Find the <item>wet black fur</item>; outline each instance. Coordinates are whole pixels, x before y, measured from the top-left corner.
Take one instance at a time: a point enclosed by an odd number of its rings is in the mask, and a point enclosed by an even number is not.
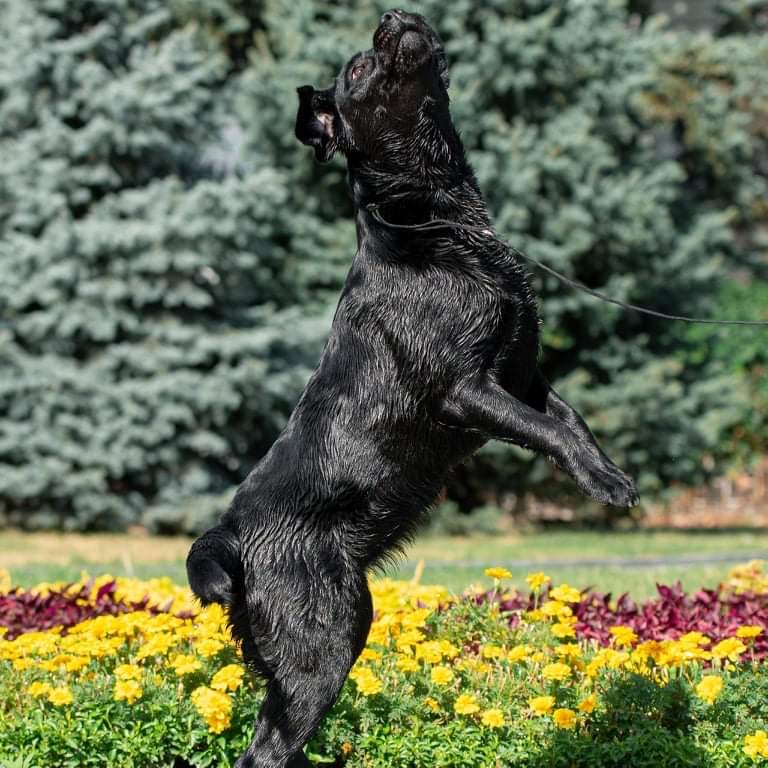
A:
[[[194,543],[187,561],[190,584],[203,603],[218,602],[228,607],[235,635],[241,640],[244,658],[269,681],[253,741],[237,764],[238,768],[278,768],[310,765],[301,750],[332,704],[366,639],[373,613],[365,573],[406,542],[442,487],[450,470],[490,439],[505,440],[545,454],[574,479],[583,492],[604,503],[632,505],[637,499],[632,481],[603,454],[581,418],[546,384],[537,367],[539,321],[536,301],[524,269],[509,250],[492,237],[449,229],[427,233],[400,232],[376,222],[365,206],[377,202],[386,221],[411,224],[437,218],[491,227],[487,210],[449,114],[447,65],[439,40],[421,17],[394,10],[383,17],[372,50],[352,57],[330,89],[301,88],[296,133],[324,162],[338,150],[346,154],[359,242],[322,357],[283,433],[238,489],[221,522]]]

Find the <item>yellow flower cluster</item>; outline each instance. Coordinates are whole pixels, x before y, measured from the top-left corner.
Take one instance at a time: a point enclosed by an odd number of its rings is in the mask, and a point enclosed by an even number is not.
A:
[[[768,573],[765,572],[765,561],[761,560],[753,560],[749,562],[735,567],[730,571],[724,586],[729,589],[737,593],[750,592],[759,595],[764,595],[768,594]]]
[[[24,688],[30,699],[46,701],[55,706],[64,707],[75,703],[78,686],[105,675],[115,701],[134,705],[145,697],[148,691],[171,680],[168,672],[178,679],[196,675],[209,683],[198,687],[192,694],[191,700],[211,731],[218,733],[229,726],[232,703],[229,693],[238,690],[246,670],[239,664],[220,665],[217,654],[225,648],[235,651],[223,609],[215,605],[202,609],[194,604],[190,592],[162,578],[144,582],[124,578],[117,582],[125,600],[141,600],[148,598],[150,604],[170,610],[180,609],[190,618],[182,618],[171,613],[154,613],[143,611],[96,617],[69,628],[65,634],[60,627],[44,632],[28,632],[11,641],[0,637],[0,663],[7,662],[15,672],[29,681]],[[91,593],[94,598],[101,585],[113,580],[109,575],[93,580]],[[35,589],[42,593],[59,585],[43,584]]]
[[[753,734],[745,736],[743,751],[750,757],[754,759],[761,758],[768,758],[768,734],[763,730],[758,730]]]
[[[203,717],[209,728],[214,733],[220,733],[228,728],[230,724],[232,705],[231,697],[222,692],[206,686],[200,686],[192,692],[191,699],[196,708]]]
[[[709,704],[713,703],[722,690],[723,686],[723,682],[722,678],[716,675],[704,675],[701,680],[696,686],[695,689],[698,696]]]
[[[100,589],[111,582],[115,583],[115,599],[120,602],[133,603],[141,603],[146,599],[148,608],[153,608],[175,614],[184,613],[194,615],[200,610],[200,606],[189,589],[176,584],[168,577],[156,578],[145,580],[126,577],[116,577],[106,574],[93,578],[83,571],[79,580],[73,583],[61,582],[43,582],[30,589],[32,593],[44,596],[54,590],[62,591],[66,594],[76,595],[84,588],[89,588],[90,600],[95,600]],[[0,571],[0,593],[2,595],[3,571]],[[10,575],[7,579],[10,588]]]

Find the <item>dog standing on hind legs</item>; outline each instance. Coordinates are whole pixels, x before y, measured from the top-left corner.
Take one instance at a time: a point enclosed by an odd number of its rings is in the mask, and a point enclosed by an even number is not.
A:
[[[238,489],[220,523],[194,542],[186,563],[190,585],[202,602],[224,604],[247,663],[269,681],[252,740],[236,768],[295,768],[311,765],[302,750],[332,705],[365,642],[373,614],[365,573],[410,537],[454,467],[490,439],[504,440],[544,454],[573,478],[582,491],[600,502],[627,507],[638,502],[633,482],[601,450],[580,416],[551,389],[537,368],[539,322],[535,297],[520,262],[492,233],[489,215],[449,113],[447,61],[439,38],[422,16],[395,9],[383,15],[370,50],[354,55],[329,88],[300,87],[296,134],[325,163],[338,150],[346,156],[359,242],[323,354],[282,434]],[[409,232],[390,226],[423,223],[437,218],[486,229],[485,233],[447,227]]]

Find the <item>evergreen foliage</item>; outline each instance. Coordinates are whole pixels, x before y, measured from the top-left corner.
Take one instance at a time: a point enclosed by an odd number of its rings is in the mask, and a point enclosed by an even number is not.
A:
[[[0,251],[0,523],[77,528],[119,527],[139,520],[165,531],[203,528],[280,429],[318,355],[356,242],[342,159],[321,167],[293,136],[298,84],[327,85],[354,50],[366,48],[385,2],[245,0],[7,0],[0,26]],[[734,304],[724,287],[736,266],[747,276],[759,267],[766,212],[766,41],[757,35],[765,3],[731,0],[718,39],[664,30],[652,16],[640,24],[620,0],[491,0],[487,2],[425,0],[409,8],[426,14],[443,36],[451,64],[453,113],[500,233],[539,260],[617,298],[680,314],[757,316],[757,306]],[[613,458],[636,475],[645,494],[704,480],[741,449],[737,430],[758,402],[749,374],[762,361],[756,342],[737,369],[730,362],[737,330],[702,335],[594,301],[531,269],[543,305],[543,365],[556,387],[581,410]],[[457,474],[449,493],[465,508],[527,490],[548,494],[563,491],[545,461],[493,444]],[[749,446],[761,444],[766,419],[751,417]]]
[[[48,0],[34,4],[14,0],[0,21],[4,45],[0,62],[0,124],[3,162],[0,168],[0,304],[6,324],[0,343],[0,463],[0,508],[6,523],[74,528],[118,527],[140,519],[147,505],[205,499],[231,486],[268,445],[301,388],[322,337],[282,311],[296,302],[287,230],[280,214],[287,198],[283,178],[269,166],[221,179],[211,178],[201,161],[205,145],[216,135],[218,106],[228,66],[193,25],[186,25],[160,0]]]

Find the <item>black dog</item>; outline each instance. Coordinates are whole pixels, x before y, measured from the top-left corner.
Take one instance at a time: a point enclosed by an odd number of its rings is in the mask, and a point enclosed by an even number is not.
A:
[[[338,150],[346,154],[356,213],[358,247],[323,355],[283,433],[239,488],[221,523],[194,542],[187,563],[190,586],[202,601],[226,604],[245,659],[269,681],[252,743],[236,765],[242,768],[293,768],[310,765],[301,750],[335,700],[350,669],[365,644],[373,612],[365,572],[409,537],[454,467],[489,439],[505,440],[547,455],[575,480],[581,491],[604,503],[626,506],[638,501],[632,481],[603,454],[580,416],[549,387],[537,369],[539,323],[535,298],[522,267],[492,234],[488,213],[449,114],[447,62],[439,39],[422,17],[396,10],[384,14],[370,51],[354,55],[328,90],[300,87],[296,134],[324,162]],[[394,229],[371,215],[373,203],[387,223],[412,224],[439,218],[487,228],[487,234],[446,228],[424,233]]]

